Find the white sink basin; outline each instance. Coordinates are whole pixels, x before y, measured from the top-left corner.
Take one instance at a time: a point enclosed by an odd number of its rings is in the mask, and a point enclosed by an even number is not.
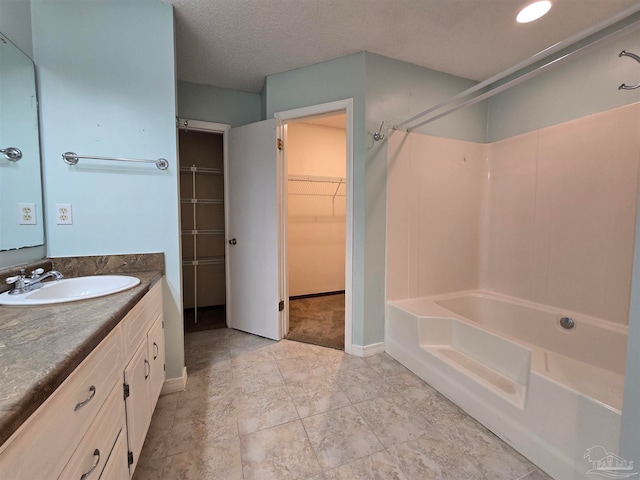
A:
[[[49,280],[44,282],[42,288],[21,294],[10,295],[8,291],[0,295],[0,305],[26,306],[31,305],[42,305],[76,301],[99,297],[127,290],[139,284],[140,280],[135,277],[119,275],[99,275],[64,279],[53,281]]]

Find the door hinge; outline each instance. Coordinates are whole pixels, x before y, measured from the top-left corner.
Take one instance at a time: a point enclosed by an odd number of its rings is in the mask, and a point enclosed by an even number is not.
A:
[[[165,325],[164,327],[164,320],[160,323],[162,323],[162,327],[164,330]]]
[[[285,307],[285,303],[284,301],[280,301],[278,305],[278,311],[281,312],[283,311]]]
[[[283,142],[281,138],[277,138],[277,146],[278,150],[283,150]]]
[[[134,463],[133,452],[129,451],[128,452],[128,465],[132,465]]]
[[[125,384],[127,383],[123,384],[124,396],[125,399],[129,397],[130,395],[130,388],[129,384]]]
[[[163,370],[166,371],[166,364],[163,364]]]

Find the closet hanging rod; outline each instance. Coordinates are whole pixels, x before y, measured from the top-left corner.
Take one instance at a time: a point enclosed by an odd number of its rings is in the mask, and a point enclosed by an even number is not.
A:
[[[87,155],[79,155],[74,152],[68,152],[62,153],[62,157],[65,163],[69,165],[76,165],[80,159],[88,159],[108,161],[116,161],[140,163],[154,163],[159,170],[167,170],[169,166],[169,162],[165,158],[160,158],[156,160],[136,159],[116,157],[89,156]]]
[[[289,175],[288,178],[289,181],[304,182],[311,182],[332,183],[346,183],[346,178],[340,177],[311,176],[293,175]]]
[[[482,94],[446,109],[440,113],[428,117],[421,122],[406,129],[408,133],[418,128],[448,115],[463,108],[471,106],[493,96],[503,92],[538,75],[576,55],[580,55],[591,49],[612,41],[619,39],[640,28],[640,19],[624,27],[568,53],[516,78],[498,86]]]
[[[393,126],[393,130],[398,130],[435,111],[445,107],[519,71],[523,69],[588,37],[623,20],[640,11],[640,5],[628,8],[617,14],[589,28],[582,31],[539,52],[511,67],[463,91],[458,94],[443,101]]]

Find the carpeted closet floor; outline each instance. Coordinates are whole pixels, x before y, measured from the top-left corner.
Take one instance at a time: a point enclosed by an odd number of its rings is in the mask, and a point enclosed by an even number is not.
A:
[[[289,333],[286,338],[290,340],[344,350],[345,320],[345,294],[334,294],[330,295],[291,300],[289,302]]]

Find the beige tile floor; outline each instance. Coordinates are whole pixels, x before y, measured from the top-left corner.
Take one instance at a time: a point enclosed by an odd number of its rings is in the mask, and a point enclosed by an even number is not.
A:
[[[159,400],[133,480],[295,479],[324,480],[387,479],[410,480],[430,479],[545,480],[549,477],[416,376],[386,354],[362,358],[347,355],[337,350],[284,340],[277,342],[229,329],[187,333],[185,341],[186,362],[189,375],[186,391],[163,396]]]

